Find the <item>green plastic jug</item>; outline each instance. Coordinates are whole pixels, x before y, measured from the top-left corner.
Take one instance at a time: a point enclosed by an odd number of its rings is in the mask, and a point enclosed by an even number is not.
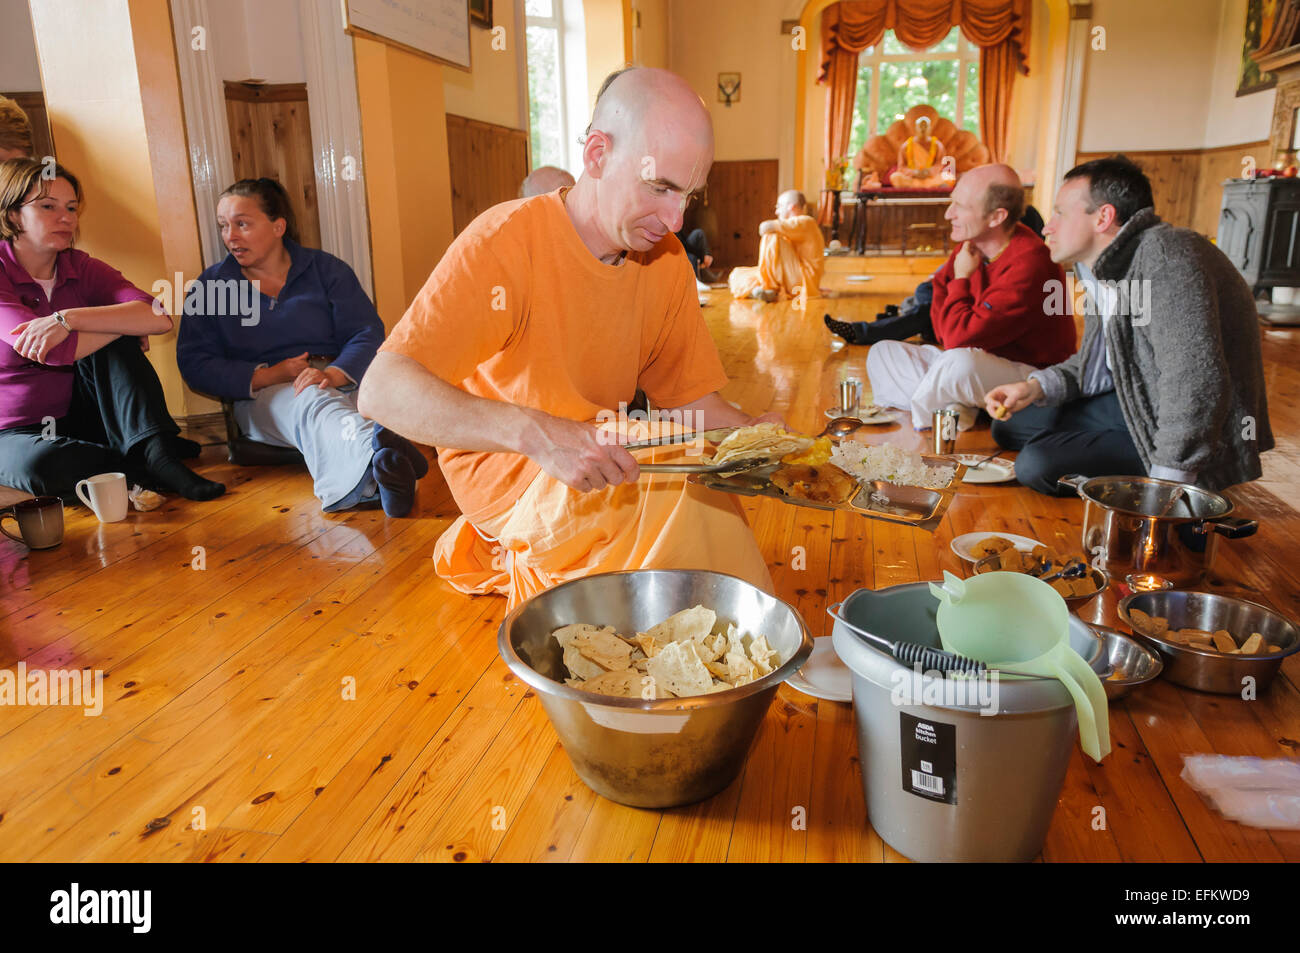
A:
[[[1048,584],[1028,574],[998,571],[980,574],[965,580],[945,571],[943,584],[930,583],[931,593],[941,601],[935,617],[943,648],[987,664],[990,669],[1014,669],[1014,673],[1059,679],[1075,702],[1082,750],[1097,762],[1110,753],[1107,697],[1098,675],[1068,644],[1068,609],[1062,597]]]

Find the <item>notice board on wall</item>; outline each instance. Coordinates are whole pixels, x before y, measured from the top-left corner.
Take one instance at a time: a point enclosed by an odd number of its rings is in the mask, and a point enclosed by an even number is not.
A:
[[[345,31],[352,35],[366,36],[467,71],[470,67],[470,41],[469,8],[467,0],[342,0]]]

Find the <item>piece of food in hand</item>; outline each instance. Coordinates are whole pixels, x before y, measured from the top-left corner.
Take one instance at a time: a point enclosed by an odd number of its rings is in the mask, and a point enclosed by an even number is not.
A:
[[[824,436],[815,439],[811,447],[804,451],[789,453],[782,457],[780,462],[784,464],[797,465],[819,466],[828,462],[833,449],[830,437]]]
[[[999,420],[1004,420],[1010,417],[1010,411],[1004,404],[997,404],[993,410],[993,416]]]

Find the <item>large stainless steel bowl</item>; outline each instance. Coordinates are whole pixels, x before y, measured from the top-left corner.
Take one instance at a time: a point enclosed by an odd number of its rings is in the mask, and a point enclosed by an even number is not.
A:
[[[514,674],[536,691],[578,775],[597,793],[625,805],[660,808],[692,803],[717,794],[738,775],[761,722],[779,685],[805,663],[814,645],[798,613],[791,606],[736,577],[702,570],[642,570],[595,575],[563,584],[533,597],[509,614],[499,628],[499,652]],[[730,621],[742,632],[765,636],[782,661],[776,671],[748,685],[703,696],[649,700],[598,695],[565,686],[561,648],[552,636],[554,629],[573,623],[608,625],[625,634],[640,633],[677,612],[699,604],[716,611],[720,625]]]
[[[1200,691],[1240,695],[1246,687],[1246,678],[1253,678],[1256,692],[1267,689],[1285,657],[1300,649],[1300,626],[1280,613],[1246,600],[1194,590],[1164,590],[1132,594],[1121,601],[1117,610],[1120,617],[1135,633],[1159,651],[1164,661],[1164,676],[1171,681]],[[1137,609],[1149,615],[1167,617],[1171,628],[1193,628],[1211,631],[1227,629],[1239,643],[1256,631],[1262,634],[1265,644],[1279,646],[1279,653],[1249,656],[1227,654],[1182,645],[1140,632],[1132,624],[1129,609]]]

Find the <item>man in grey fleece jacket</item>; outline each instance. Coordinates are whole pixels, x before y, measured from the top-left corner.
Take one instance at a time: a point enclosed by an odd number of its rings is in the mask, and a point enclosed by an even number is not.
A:
[[[1257,314],[1249,287],[1222,252],[1197,232],[1162,223],[1154,213],[1150,184],[1139,168],[1123,155],[1087,162],[1068,172],[1044,234],[1054,261],[1073,264],[1089,295],[1080,351],[1065,361],[1030,374],[1028,380],[995,388],[986,395],[986,407],[995,420],[991,431],[1000,447],[1021,450],[1015,468],[1020,482],[1043,493],[1060,494],[1060,475],[1147,475],[1217,490],[1261,476],[1260,454],[1274,446],[1268,418]]]

